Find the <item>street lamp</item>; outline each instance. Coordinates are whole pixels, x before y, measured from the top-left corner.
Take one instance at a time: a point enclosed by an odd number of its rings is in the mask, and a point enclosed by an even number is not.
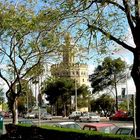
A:
[[[75,111],[77,111],[77,89],[76,78],[75,81]]]
[[[128,79],[127,75],[128,73],[126,69],[125,76],[125,80],[126,90],[125,90],[127,98],[126,97],[127,101],[127,109],[129,112],[129,100],[128,89],[128,85],[127,81]],[[119,54],[125,63],[125,67],[127,70],[126,60],[124,56],[123,58],[123,56]],[[114,55],[114,53],[111,54]]]
[[[127,97],[126,96],[127,102],[127,109],[129,112],[129,100],[128,89],[128,85],[127,81],[128,79],[127,75],[128,75],[126,61],[126,60],[121,54],[121,58],[123,58],[123,60],[125,63],[126,72],[125,73],[125,79],[126,91],[125,89],[126,93],[126,95]]]
[[[126,78],[125,76],[126,80],[125,78],[126,82],[126,89],[127,101],[127,108],[129,112],[129,100],[128,89],[127,76],[128,73],[126,71]]]

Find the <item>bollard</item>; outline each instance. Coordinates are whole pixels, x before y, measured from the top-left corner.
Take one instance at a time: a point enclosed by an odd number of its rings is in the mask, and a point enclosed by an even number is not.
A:
[[[0,137],[3,133],[3,116],[0,115]]]

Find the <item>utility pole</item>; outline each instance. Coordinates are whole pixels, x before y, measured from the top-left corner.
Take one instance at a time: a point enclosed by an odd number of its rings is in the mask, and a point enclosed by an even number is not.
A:
[[[135,139],[136,137],[136,115],[135,108],[136,110],[135,101],[135,95],[132,95],[133,105],[133,122],[134,134]]]

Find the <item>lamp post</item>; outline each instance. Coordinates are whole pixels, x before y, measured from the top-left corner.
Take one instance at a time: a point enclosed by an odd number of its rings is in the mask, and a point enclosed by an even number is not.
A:
[[[125,78],[126,82],[126,89],[127,101],[127,108],[129,112],[129,100],[128,89],[127,76],[127,71],[126,73],[126,78],[125,76],[126,80]]]
[[[75,111],[77,111],[77,89],[76,78],[75,81]]]
[[[127,81],[128,79],[127,75],[128,75],[126,61],[126,60],[121,54],[121,58],[123,58],[123,60],[125,63],[126,72],[125,73],[125,84],[126,88],[125,92],[126,90],[126,95],[127,105],[127,109],[129,112],[129,100],[128,89],[128,85]]]
[[[13,110],[15,115],[13,116],[14,118],[13,122],[15,122],[15,124],[18,124],[18,103],[17,98],[19,97],[15,96],[14,106]],[[14,69],[14,78],[15,84],[14,87],[15,85],[14,90],[16,95],[17,93],[17,88],[16,75],[16,70],[15,72],[16,66],[16,49],[14,45],[14,47],[13,50],[14,48],[13,55],[14,66],[15,64]],[[14,44],[16,40],[14,38]]]
[[[125,76],[125,82],[126,90],[125,90],[127,98],[126,97],[127,103],[127,109],[129,112],[129,100],[128,89],[128,85],[127,81],[128,79],[127,75],[128,73],[126,69]],[[127,70],[126,60],[124,56],[123,58],[123,56],[119,54],[125,63],[125,67]],[[111,54],[114,55],[114,53]]]

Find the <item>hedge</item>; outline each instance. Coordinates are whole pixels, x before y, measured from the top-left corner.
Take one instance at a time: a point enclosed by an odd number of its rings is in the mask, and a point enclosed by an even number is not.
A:
[[[16,125],[8,124],[10,125],[6,125],[6,128],[7,134],[1,138],[1,140],[5,140],[10,139],[10,137],[18,139],[29,140],[65,140],[134,140],[136,139],[132,136],[120,135],[109,134],[101,133],[95,131],[79,130],[69,129],[63,128],[59,128],[48,126],[41,126],[41,127],[25,125]]]

